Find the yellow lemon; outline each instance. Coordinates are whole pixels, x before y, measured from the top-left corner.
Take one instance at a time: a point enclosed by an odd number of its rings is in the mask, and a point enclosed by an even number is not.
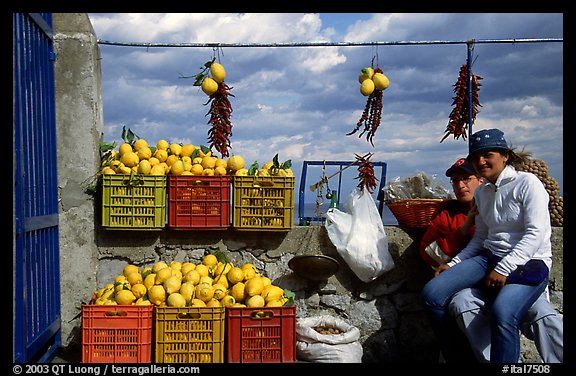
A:
[[[206,266],[215,266],[218,264],[218,260],[216,256],[213,254],[210,253],[205,255],[204,256],[202,259],[202,264]]]
[[[382,73],[375,73],[373,77],[372,78],[373,83],[374,81],[375,88],[380,90],[384,90],[388,88],[390,83],[388,77]]]
[[[215,93],[218,89],[218,83],[214,79],[209,77],[205,77],[202,82],[201,87],[202,91],[207,95],[210,96]]]
[[[206,307],[206,303],[202,300],[197,298],[193,298],[190,302],[190,306],[193,307]]]
[[[165,162],[167,165],[167,166],[171,167],[175,162],[180,161],[180,160],[179,156],[172,154],[170,155],[169,155]]]
[[[248,176],[248,169],[244,168],[242,168],[238,170],[233,174],[236,176]]]
[[[131,152],[127,152],[122,155],[120,161],[127,167],[133,167],[138,165],[139,161],[138,155],[134,152],[130,151]]]
[[[134,151],[138,151],[146,147],[147,149],[148,145],[148,142],[144,139],[138,139],[134,142],[133,147]]]
[[[151,305],[152,303],[151,301],[144,296],[139,298],[138,298],[134,304],[137,305]]]
[[[251,263],[247,263],[241,266],[241,268],[244,273],[244,281],[246,281],[249,279],[254,277],[259,274],[258,270],[257,270],[256,266]]]
[[[220,275],[214,277],[213,282],[213,284],[220,284],[227,288],[231,285],[230,284],[228,280],[224,274],[220,274]]]
[[[183,282],[190,282],[194,284],[195,285],[199,283],[201,276],[197,269],[196,271],[195,269],[187,272],[183,277]]]
[[[136,152],[140,160],[145,159],[149,159],[152,157],[152,153],[151,149],[147,146],[143,146]]]
[[[162,261],[159,261],[153,265],[152,268],[152,272],[155,273],[156,273],[162,269],[163,269],[169,266],[168,265],[166,262]]]
[[[201,283],[196,286],[195,293],[196,298],[197,298],[205,302],[208,302],[214,295],[214,288],[209,284],[205,283]]]
[[[158,284],[153,286],[148,289],[148,297],[151,302],[156,305],[160,305],[161,303],[165,302],[166,298],[166,292],[163,286]]]
[[[246,296],[245,289],[245,283],[241,282],[237,282],[239,283],[234,284],[231,289],[229,293],[229,294],[233,296],[236,302],[243,302]]]
[[[230,307],[237,308],[244,308],[248,307],[246,305],[242,303],[237,302],[235,303]]]
[[[209,169],[214,169],[216,162],[218,158],[211,156],[206,156],[202,158],[202,160],[201,164],[204,169],[211,168]]]
[[[214,176],[215,174],[215,173],[214,169],[210,168],[204,168],[202,172],[202,175],[205,176]]]
[[[148,289],[147,288],[144,284],[140,283],[139,283],[132,285],[132,286],[131,290],[137,300],[138,299],[142,297],[146,294]]]
[[[170,174],[175,175],[182,175],[182,174],[185,170],[185,164],[180,160],[176,160],[170,167]]]
[[[168,294],[171,294],[180,290],[181,284],[181,279],[177,277],[179,276],[172,275],[164,281],[162,285]]]
[[[182,266],[182,263],[178,261],[171,261],[169,265],[173,270],[181,270]]]
[[[218,299],[212,298],[206,303],[206,307],[220,307],[222,306]]]
[[[215,162],[215,168],[218,167],[223,167],[225,169],[229,168],[227,167],[228,161],[222,158],[217,158]]]
[[[232,267],[226,274],[226,276],[228,280],[231,284],[235,284],[244,280],[244,274],[243,270],[239,267]]]
[[[226,294],[227,296],[227,289],[226,287],[218,283],[213,285],[212,286],[214,290],[214,298],[218,299],[218,300],[222,299]]]
[[[134,272],[139,272],[139,270],[138,266],[131,264],[127,264],[123,269],[123,275],[126,277],[128,277],[128,275]]]
[[[278,299],[283,296],[284,292],[284,291],[281,287],[274,285],[270,284],[272,285],[265,286],[261,294],[261,295],[265,300],[267,302]]]
[[[114,280],[114,284],[121,282],[127,281],[127,279],[126,275],[123,274],[121,275],[116,276]]]
[[[181,284],[181,286],[179,292],[185,299],[187,303],[190,302],[195,292],[195,285],[191,282],[185,282]]]
[[[360,90],[361,94],[365,96],[368,96],[372,94],[375,88],[375,86],[374,81],[373,81],[370,79],[366,79],[361,83]]]
[[[140,160],[140,162],[138,164],[137,170],[139,174],[146,174],[146,175],[150,174],[152,166],[148,160],[144,159],[145,160]]]
[[[268,307],[279,307],[284,306],[284,305],[288,300],[288,298],[284,297],[280,297],[280,298],[273,300],[267,301],[265,306]]]
[[[186,301],[184,297],[179,293],[178,292],[174,292],[169,294],[166,300],[166,302],[167,306],[172,307],[185,307],[186,305]]]
[[[235,305],[236,301],[234,297],[230,295],[225,295],[220,301],[221,305],[225,307],[231,307],[234,303]]]
[[[264,307],[266,303],[264,299],[261,295],[254,295],[247,299],[245,303],[247,307],[252,308]]]
[[[119,167],[117,173],[120,174],[131,174],[132,170],[131,168],[123,165]]]
[[[213,169],[215,177],[216,176],[223,176],[227,175],[227,171],[225,167],[217,166]]]
[[[187,143],[189,144],[184,144],[181,149],[179,155],[182,157],[191,157],[195,149],[195,146],[192,144]]]
[[[148,289],[154,285],[155,283],[155,278],[156,274],[154,273],[150,273],[144,278],[143,283],[146,287]]]
[[[117,304],[124,305],[129,305],[133,303],[136,299],[135,295],[133,294],[131,290],[120,290],[122,291],[118,291],[115,295],[115,300]]]
[[[271,281],[268,277],[263,276],[259,277],[262,279],[263,285],[264,287],[268,286],[272,284]]]
[[[168,157],[168,153],[167,150],[162,149],[158,149],[154,152],[153,156],[159,160],[159,162],[164,162],[166,161]]]
[[[371,79],[373,77],[374,73],[374,69],[371,67],[366,67],[361,70],[361,74],[365,75],[367,78]]]
[[[101,174],[116,174],[116,171],[110,167],[109,166],[106,166],[101,170]]]
[[[157,164],[152,167],[149,174],[155,176],[160,176],[165,174],[165,168],[161,164]]]
[[[203,264],[198,264],[195,269],[200,275],[200,277],[205,276],[207,276],[209,273],[209,267]]]
[[[225,276],[234,266],[232,263],[228,262],[224,263],[220,262],[216,265],[216,267],[214,271],[214,276],[224,275]]]
[[[153,157],[150,157],[148,161],[149,161],[149,162],[152,167],[159,164],[160,162],[157,158]]]
[[[127,143],[122,143],[119,148],[119,153],[120,157],[125,154],[129,152],[133,152],[133,148],[131,144]]]
[[[249,296],[259,295],[262,291],[264,287],[264,283],[261,277],[257,276],[255,276],[245,282],[245,293]]]
[[[166,267],[156,272],[155,283],[157,285],[162,285],[168,278],[172,276],[172,270],[170,267]]]
[[[194,175],[202,175],[203,171],[203,168],[201,164],[193,164],[190,170],[190,172]]]
[[[215,81],[219,83],[223,82],[226,76],[226,72],[224,68],[221,64],[213,62],[210,66],[210,71],[211,75],[214,80]]]
[[[190,262],[185,262],[183,263],[182,264],[180,270],[182,272],[183,276],[187,274],[189,271],[194,270],[196,266],[194,263]]]
[[[177,143],[171,143],[169,149],[170,154],[177,156],[180,156],[181,151],[183,146]]]
[[[158,150],[166,150],[168,149],[170,144],[167,141],[163,139],[160,139],[156,144],[157,151]]]
[[[140,272],[138,271],[133,271],[135,272],[131,272],[127,277],[127,281],[132,285],[138,284],[143,282],[143,278]]]
[[[207,275],[205,276],[201,276],[199,283],[199,284],[204,283],[212,285],[213,283],[213,278],[211,276]]]
[[[233,155],[228,159],[227,164],[227,169],[228,169],[235,172],[244,168],[245,166],[245,161],[242,156],[237,155]]]

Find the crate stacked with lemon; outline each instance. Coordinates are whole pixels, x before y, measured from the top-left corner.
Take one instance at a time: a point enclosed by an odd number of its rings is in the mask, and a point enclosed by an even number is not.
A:
[[[289,292],[271,283],[270,279],[262,275],[254,265],[249,263],[237,266],[210,252],[204,256],[201,263],[158,262],[151,266],[140,268],[134,265],[127,265],[114,281],[95,292],[90,307],[100,307],[105,310],[126,308],[147,310],[154,308],[153,340],[155,353],[153,360],[158,363],[223,363],[227,355],[230,362],[272,362],[295,361],[295,308]],[[83,348],[87,360],[95,360],[94,348],[83,342]],[[108,338],[111,344],[118,339]],[[102,321],[109,318],[102,315]],[[147,330],[152,331],[150,324]]]
[[[290,231],[294,225],[294,200],[295,178],[290,166],[290,161],[279,163],[277,154],[272,161],[266,162],[260,169],[256,161],[242,174],[236,174],[233,179],[233,228],[241,231]]]

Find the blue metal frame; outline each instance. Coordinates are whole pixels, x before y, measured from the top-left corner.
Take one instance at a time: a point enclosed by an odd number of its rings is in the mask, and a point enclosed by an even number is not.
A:
[[[304,210],[305,200],[305,193],[308,188],[306,183],[307,171],[309,166],[339,166],[340,170],[338,174],[338,183],[337,187],[338,201],[337,200],[339,206],[341,197],[340,193],[342,188],[342,169],[347,166],[355,165],[359,161],[309,161],[305,160],[303,163],[300,182],[299,199],[299,207],[298,211],[299,215],[299,224],[308,224],[314,222],[322,222],[326,219],[323,217],[305,216]],[[379,167],[381,171],[379,182],[378,192],[382,192],[386,182],[386,174],[387,166],[386,162],[371,162],[375,168]],[[384,207],[384,200],[378,194],[378,209],[382,217]]]
[[[14,48],[13,52],[14,108],[14,224],[14,292],[13,361],[18,363],[31,362],[45,362],[51,359],[61,345],[60,290],[57,171],[54,60],[51,13],[13,13],[13,28]]]

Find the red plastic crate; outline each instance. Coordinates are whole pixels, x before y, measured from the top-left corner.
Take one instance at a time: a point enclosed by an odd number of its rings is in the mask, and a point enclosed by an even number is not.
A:
[[[227,363],[283,363],[296,362],[296,306],[284,306],[282,307],[242,308],[226,308],[227,357]]]
[[[82,309],[82,362],[87,363],[150,363],[152,359],[152,345],[153,305],[144,306],[128,305],[89,305],[83,304]]]
[[[230,227],[230,208],[231,176],[194,176],[186,175],[182,176],[168,175],[168,227],[172,229],[191,229],[195,228],[208,229],[224,229]]]

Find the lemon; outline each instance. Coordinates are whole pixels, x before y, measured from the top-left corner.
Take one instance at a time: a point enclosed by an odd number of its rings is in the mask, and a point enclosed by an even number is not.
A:
[[[127,279],[125,275],[123,274],[116,276],[114,280],[114,282],[115,284],[119,282],[127,281]]]
[[[244,273],[244,281],[246,281],[249,279],[254,277],[259,274],[258,270],[257,270],[256,266],[251,263],[247,263],[241,266],[241,268]]]
[[[217,283],[217,284],[212,285],[213,289],[214,289],[214,293],[213,297],[217,299],[218,300],[222,299],[226,294],[227,296],[227,289],[226,287],[222,285]]]
[[[210,168],[204,168],[202,172],[202,175],[205,176],[214,176],[215,174],[215,173],[214,169]]]
[[[182,149],[182,145],[178,143],[171,143],[167,151],[169,152],[169,155],[181,156],[180,155]]]
[[[182,175],[182,174],[185,170],[185,164],[180,160],[176,160],[170,167],[170,174],[175,175]]]
[[[116,171],[110,167],[109,166],[105,166],[101,171],[102,174],[116,174]]]
[[[268,286],[272,284],[271,281],[268,277],[263,276],[259,277],[262,279],[263,285],[264,287]]]
[[[210,66],[210,71],[211,75],[214,80],[215,81],[219,83],[223,82],[226,76],[226,72],[224,68],[221,64],[213,62]]]
[[[148,160],[151,166],[152,167],[159,164],[160,162],[157,158],[153,157],[150,157],[149,160]]]
[[[244,308],[248,307],[246,305],[242,303],[237,302],[235,303],[230,307],[237,308]]]
[[[166,292],[163,286],[161,285],[154,285],[148,289],[148,297],[151,302],[156,305],[160,305],[161,303],[165,302],[166,298]]]
[[[156,146],[157,150],[166,150],[168,149],[170,144],[165,140],[163,139],[159,139],[161,140],[157,141]]]
[[[144,278],[143,283],[148,289],[154,285],[155,284],[155,280],[156,274],[154,273],[150,273]]]
[[[206,156],[202,158],[202,160],[201,164],[204,169],[211,168],[209,169],[214,169],[216,165],[216,162],[218,158],[211,156]]]
[[[175,162],[180,161],[180,160],[179,156],[172,154],[170,154],[167,158],[165,162],[167,165],[167,166],[171,167]]]
[[[130,290],[131,288],[131,287],[130,283],[126,280],[125,281],[117,282],[115,284],[114,291],[117,292],[121,291],[122,290]]]
[[[264,299],[261,295],[254,295],[247,299],[245,303],[247,307],[252,308],[264,307],[266,303]]]
[[[189,271],[194,270],[196,266],[194,263],[190,262],[185,262],[181,264],[180,272],[181,271],[184,277]]]
[[[166,302],[167,306],[172,307],[185,307],[186,305],[186,301],[184,297],[179,293],[178,292],[174,292],[169,294],[166,300]]]
[[[267,161],[269,162],[264,163],[262,167],[262,169],[264,169],[268,170],[273,167],[273,162],[271,161]]]
[[[185,282],[181,284],[181,286],[179,292],[185,299],[187,303],[190,302],[195,292],[195,284],[191,282]]]
[[[261,277],[257,276],[255,276],[245,282],[245,293],[249,296],[259,295],[262,291],[264,287],[264,283]]]
[[[195,269],[187,272],[183,277],[183,282],[190,282],[194,284],[195,285],[199,283],[201,277],[200,273],[196,270]]]
[[[202,264],[206,266],[214,266],[218,265],[218,261],[217,257],[213,254],[209,253],[210,254],[206,254],[202,259]]]
[[[279,307],[284,306],[284,305],[288,300],[288,298],[284,297],[280,297],[280,298],[273,300],[267,301],[265,306],[268,307]]]
[[[246,296],[245,289],[245,283],[241,282],[240,282],[233,285],[229,293],[229,294],[233,296],[236,302],[243,302]]]
[[[287,168],[283,170],[286,172],[286,176],[290,177],[294,177],[294,174],[291,168]]]
[[[131,264],[127,264],[123,269],[123,275],[126,277],[133,272],[139,272],[139,270],[138,266]]]
[[[127,143],[122,143],[119,148],[119,153],[120,157],[125,154],[129,152],[133,152],[133,148],[131,144]]]
[[[172,275],[165,280],[162,285],[168,294],[171,294],[180,290],[181,286],[181,280],[178,276]]]
[[[248,176],[248,170],[246,168],[242,168],[240,169],[236,171],[235,171],[234,175],[237,176]]]
[[[228,159],[227,164],[227,169],[232,171],[235,172],[245,168],[245,161],[242,156],[237,155],[233,155]]]
[[[380,90],[384,90],[388,88],[390,83],[388,77],[382,73],[375,73],[372,79],[373,83],[374,81],[375,88]]]
[[[214,271],[214,277],[222,275],[226,276],[227,274],[234,266],[232,263],[228,262],[225,263],[219,262],[216,267]]]
[[[218,89],[218,83],[214,79],[209,77],[205,77],[202,82],[201,86],[202,90],[206,95],[210,96],[215,93]]]
[[[164,162],[166,161],[168,157],[168,153],[167,150],[162,149],[158,149],[154,152],[153,156],[159,160],[159,162]]]
[[[373,81],[370,79],[366,79],[361,83],[360,90],[361,94],[365,96],[368,96],[372,94],[375,88],[375,86],[374,81]]]
[[[133,271],[135,272],[131,272],[127,277],[127,281],[132,285],[138,284],[143,282],[143,278],[140,272],[138,271]]]
[[[159,164],[157,165],[153,165],[155,166],[151,167],[149,175],[158,176],[165,175],[165,170],[163,166]]]
[[[172,270],[170,267],[166,266],[165,268],[161,269],[156,272],[155,283],[157,285],[162,285],[168,278],[172,276]]]
[[[144,296],[146,293],[148,289],[147,288],[144,284],[140,283],[139,283],[132,285],[132,286],[131,290],[137,300],[138,299]]]
[[[131,290],[120,290],[122,291],[118,291],[115,295],[115,300],[117,304],[124,305],[129,305],[133,303],[136,299],[135,295],[133,294]]]
[[[368,78],[372,78],[374,74],[374,69],[371,67],[366,67],[361,70],[361,74],[362,74]]]
[[[144,296],[139,298],[138,298],[134,304],[137,305],[151,305],[152,303],[151,301]]]
[[[221,305],[225,307],[231,307],[234,303],[235,305],[236,301],[234,297],[230,295],[225,295],[220,301]]]
[[[184,144],[181,149],[179,155],[182,157],[191,157],[191,156],[196,148],[195,145],[188,143],[189,144]]]
[[[122,155],[120,161],[127,167],[133,167],[138,165],[139,161],[138,155],[134,152],[130,151],[131,152],[127,152]]]
[[[270,284],[272,285],[265,286],[262,291],[261,295],[265,300],[267,302],[278,299],[283,296],[284,292],[284,291],[281,287],[274,285]]]
[[[117,173],[120,174],[128,174],[128,176],[131,172],[133,170],[129,167],[123,165],[119,167]]]
[[[143,159],[138,163],[138,167],[137,170],[139,174],[150,174],[152,166],[151,165],[149,161],[145,159]]]
[[[195,271],[197,271],[199,273],[200,277],[205,276],[207,276],[209,273],[209,267],[204,264],[198,264],[195,269]]]
[[[226,276],[228,280],[231,284],[235,284],[244,280],[244,273],[241,267],[232,267],[226,274]]]
[[[148,142],[144,139],[138,139],[134,142],[133,147],[134,151],[138,151],[146,147],[147,149],[148,145]]]
[[[190,302],[190,306],[193,307],[206,307],[206,303],[202,300],[197,298],[193,298]]]
[[[227,175],[227,171],[226,168],[220,166],[216,166],[213,171],[215,176],[223,176]],[[113,170],[112,173],[114,173]]]
[[[204,168],[200,165],[202,164],[193,164],[190,170],[190,172],[194,175],[202,175],[203,169]]]
[[[207,275],[205,276],[201,276],[199,283],[199,284],[204,283],[211,285],[213,284],[213,278],[211,276]]]
[[[195,293],[196,298],[200,299],[204,302],[208,302],[214,295],[214,288],[209,284],[205,283],[201,283],[196,286]]]
[[[217,299],[213,298],[206,303],[206,307],[222,307],[221,303]]]

